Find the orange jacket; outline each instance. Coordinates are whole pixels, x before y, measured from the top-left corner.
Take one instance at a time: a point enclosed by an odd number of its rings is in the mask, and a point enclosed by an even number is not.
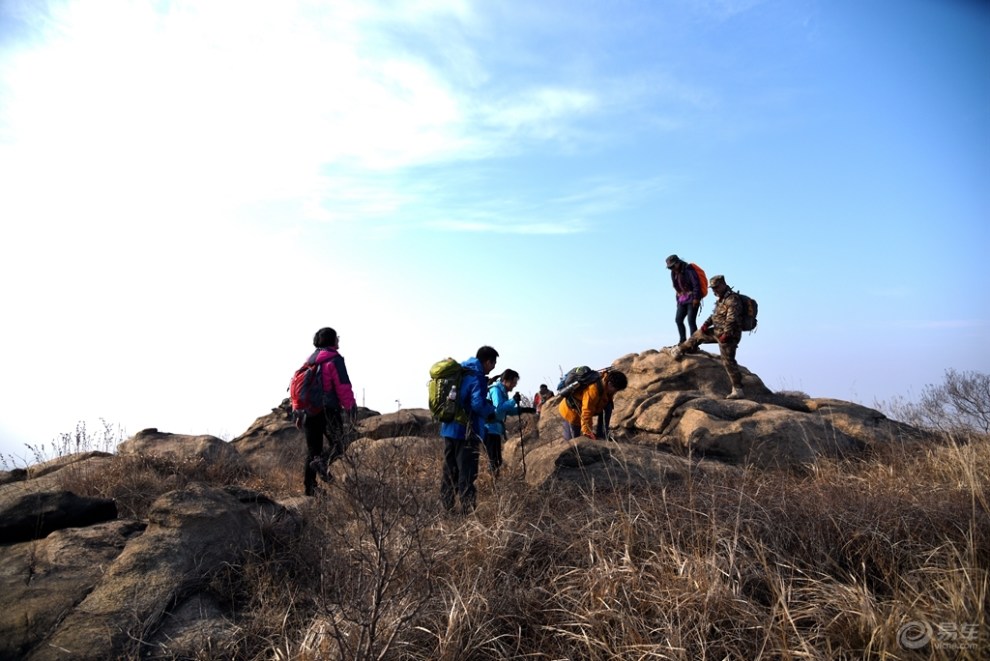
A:
[[[594,432],[593,421],[594,417],[602,413],[610,401],[603,378],[602,382],[593,383],[584,388],[581,392],[574,394],[571,398],[563,398],[559,405],[558,409],[562,417],[572,425],[580,424],[582,435],[591,436]],[[580,405],[580,411],[573,409],[567,400],[572,399],[578,401]]]

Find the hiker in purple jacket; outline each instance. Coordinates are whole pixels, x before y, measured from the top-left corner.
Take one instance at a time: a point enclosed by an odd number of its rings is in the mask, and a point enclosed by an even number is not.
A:
[[[679,334],[679,342],[685,342],[688,336],[685,328],[684,321],[686,316],[692,336],[697,330],[697,318],[702,296],[701,284],[695,269],[676,255],[669,256],[666,260],[666,266],[671,272],[671,280],[676,293],[676,300],[677,306],[675,320]]]

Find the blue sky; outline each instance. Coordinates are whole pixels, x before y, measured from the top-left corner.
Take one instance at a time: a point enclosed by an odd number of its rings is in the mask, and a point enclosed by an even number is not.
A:
[[[617,357],[676,342],[673,295],[663,258],[674,252],[760,301],[760,328],[743,339],[738,358],[770,387],[865,403],[917,394],[949,369],[990,371],[990,266],[990,11],[986,3],[951,0],[846,1],[474,2],[463,0],[292,2],[13,1],[0,3],[0,301],[6,322],[0,330],[0,451],[24,457],[23,443],[44,444],[79,421],[103,418],[133,433],[144,428],[235,437],[282,399],[291,372],[307,355],[316,328],[336,327],[359,401],[382,412],[425,405],[428,366],[445,355],[467,358],[483,343],[495,346],[528,395],[576,364],[607,365]]]

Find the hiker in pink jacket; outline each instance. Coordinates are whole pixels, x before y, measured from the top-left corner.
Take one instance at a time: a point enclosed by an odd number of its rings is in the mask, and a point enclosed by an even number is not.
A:
[[[343,356],[338,353],[340,338],[332,327],[320,328],[314,336],[315,351],[309,358],[308,363],[320,365],[323,390],[323,407],[321,411],[297,414],[296,426],[306,431],[307,455],[304,474],[305,495],[313,496],[315,492],[317,474],[326,481],[330,481],[329,465],[343,454],[345,437],[344,421],[353,426],[356,410],[356,403]],[[324,452],[324,436],[328,443],[328,450]]]

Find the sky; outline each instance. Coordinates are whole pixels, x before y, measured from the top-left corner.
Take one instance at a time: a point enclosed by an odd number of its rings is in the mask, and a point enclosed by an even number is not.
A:
[[[521,372],[520,390],[529,395],[575,365],[607,366],[619,357],[676,343],[674,292],[663,260],[673,252],[760,301],[759,328],[742,339],[737,358],[769,387],[872,405],[898,397],[912,399],[950,370],[990,372],[990,4],[963,0],[503,0],[335,0],[331,2],[228,0],[0,0],[0,453],[16,462],[80,422],[108,421],[127,437],[145,428],[234,439],[284,398],[291,373],[308,357],[317,328],[335,327],[359,404],[381,412],[425,407],[429,366],[446,355],[465,360],[487,343],[500,351],[499,367]],[[698,322],[714,307],[710,293]]]

